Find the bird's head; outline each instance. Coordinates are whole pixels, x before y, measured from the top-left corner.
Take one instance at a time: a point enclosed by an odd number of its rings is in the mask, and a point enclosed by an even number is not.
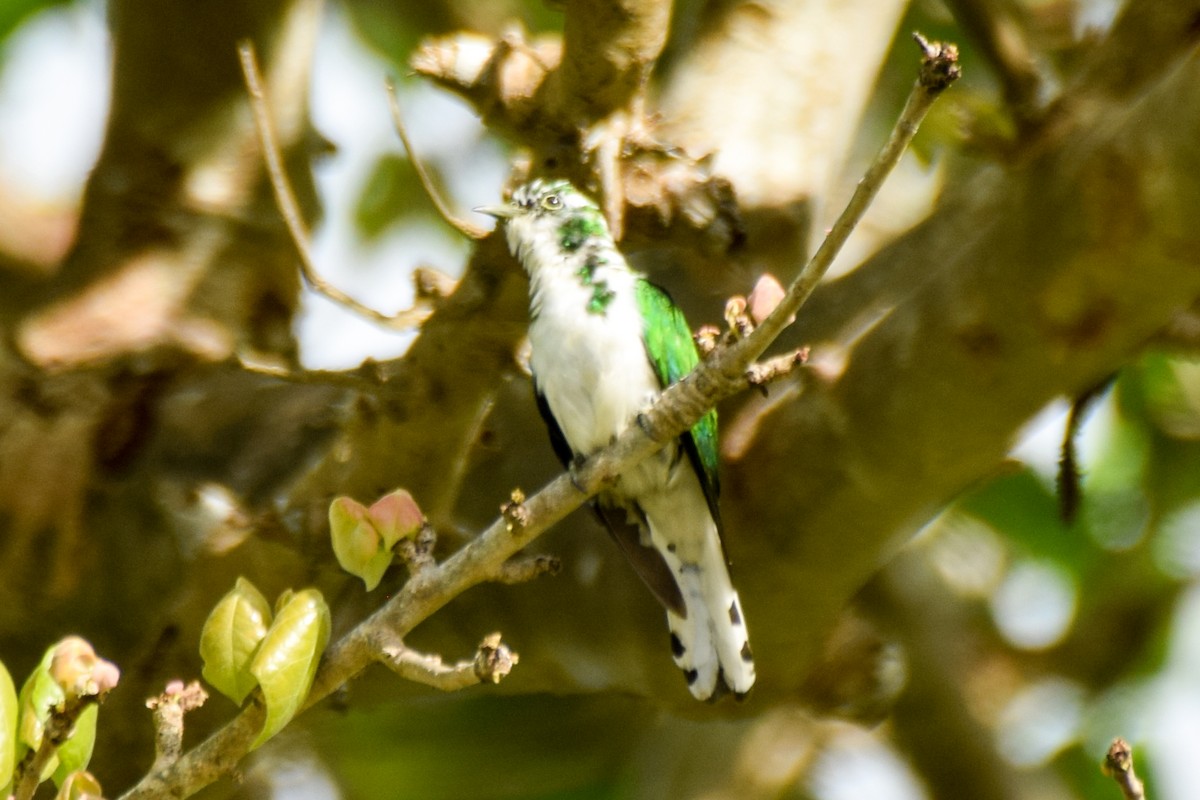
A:
[[[544,259],[553,259],[578,253],[598,244],[611,244],[611,238],[603,215],[597,204],[565,180],[549,180],[536,179],[517,188],[507,204],[475,209],[504,222],[510,250],[531,273]]]

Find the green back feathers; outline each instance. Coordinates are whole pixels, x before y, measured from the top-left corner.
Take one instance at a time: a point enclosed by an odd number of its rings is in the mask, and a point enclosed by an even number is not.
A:
[[[699,356],[685,317],[665,292],[644,279],[638,279],[636,286],[637,301],[644,323],[644,340],[648,356],[664,388],[686,376],[699,362]],[[719,488],[717,473],[718,465],[717,414],[715,409],[711,409],[681,439],[699,474],[714,519],[720,527],[717,499]]]

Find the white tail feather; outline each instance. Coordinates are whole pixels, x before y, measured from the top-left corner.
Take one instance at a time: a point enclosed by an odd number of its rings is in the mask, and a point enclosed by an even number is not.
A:
[[[639,502],[649,526],[653,545],[663,555],[681,591],[686,617],[668,610],[667,617],[672,636],[672,654],[677,665],[683,670],[692,694],[700,700],[710,699],[722,683],[737,696],[747,694],[755,680],[755,669],[749,646],[747,629],[738,596],[731,583],[716,525],[709,512],[694,474],[681,470],[686,477],[663,492],[641,495]]]

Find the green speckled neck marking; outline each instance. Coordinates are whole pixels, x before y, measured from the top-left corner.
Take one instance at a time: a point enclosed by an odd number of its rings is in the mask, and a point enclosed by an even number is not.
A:
[[[607,282],[602,279],[597,280],[595,276],[595,270],[606,262],[602,255],[592,253],[587,256],[584,264],[576,273],[584,287],[592,287],[592,295],[587,304],[587,309],[589,313],[601,315],[605,313],[615,294],[608,286]]]
[[[566,219],[559,228],[560,246],[569,252],[577,250],[593,237],[605,237],[606,231],[602,217],[597,209],[581,208],[579,212]]]

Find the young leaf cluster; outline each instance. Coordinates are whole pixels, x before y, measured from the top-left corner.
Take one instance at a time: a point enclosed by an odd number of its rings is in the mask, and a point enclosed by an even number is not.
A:
[[[424,523],[424,517],[410,493],[401,489],[389,493],[368,507],[348,497],[340,497],[334,500],[329,511],[332,544],[336,558],[343,569],[363,580],[367,591],[373,590],[379,583],[394,557],[393,549],[400,540],[415,536]]]
[[[119,673],[114,665],[98,657],[89,643],[79,637],[69,636],[47,649],[38,665],[25,680],[18,695],[8,669],[0,662],[0,787],[0,797],[30,797],[40,783],[52,779],[59,790],[58,797],[64,799],[101,795],[97,780],[86,771],[94,746],[98,716],[98,701],[119,681]]]
[[[256,748],[272,737],[295,716],[307,696],[320,659],[328,643],[330,632],[330,611],[321,593],[313,588],[284,592],[276,602],[274,613],[263,595],[249,580],[239,577],[234,586],[216,605],[205,624],[201,637],[200,651],[204,664],[201,674],[214,687],[240,706],[254,689],[259,688],[266,711],[265,722],[252,746]]]

